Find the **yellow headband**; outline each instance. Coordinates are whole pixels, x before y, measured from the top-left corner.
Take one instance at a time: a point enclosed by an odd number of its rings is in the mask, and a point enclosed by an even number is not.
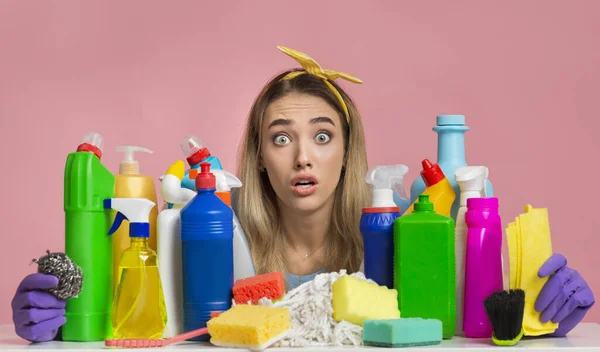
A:
[[[282,80],[289,80],[299,75],[307,73],[315,76],[319,78],[328,86],[338,99],[344,110],[348,123],[349,121],[349,115],[347,107],[341,95],[338,91],[328,80],[334,80],[338,78],[342,78],[354,83],[363,84],[362,80],[345,73],[331,70],[323,69],[321,67],[316,61],[304,53],[282,46],[278,46],[279,49],[289,56],[295,59],[303,67],[305,71],[295,71],[291,72],[282,78]]]

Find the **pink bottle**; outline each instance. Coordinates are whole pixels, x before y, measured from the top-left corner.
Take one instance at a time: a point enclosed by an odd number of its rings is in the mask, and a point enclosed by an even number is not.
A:
[[[467,203],[467,211],[464,218],[468,228],[466,243],[465,289],[464,298],[464,312],[463,329],[466,337],[473,338],[491,338],[493,330],[487,316],[483,303],[486,297],[495,292],[503,290],[502,253],[502,227],[498,209],[498,198],[468,198]]]

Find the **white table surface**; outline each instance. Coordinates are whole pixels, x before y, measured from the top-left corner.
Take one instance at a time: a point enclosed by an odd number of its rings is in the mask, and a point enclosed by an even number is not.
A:
[[[495,346],[490,339],[468,339],[456,337],[450,340],[444,340],[440,345],[395,349],[403,351],[458,351],[467,349],[471,351],[489,351],[496,349],[514,350],[519,349],[537,349],[545,351],[555,350],[570,351],[600,351],[600,325],[596,323],[580,323],[566,338],[534,338],[528,337],[521,340],[516,346],[508,347]],[[74,342],[61,342],[55,341],[39,343],[31,343],[20,338],[15,334],[13,325],[0,325],[0,351],[21,351],[27,349],[33,349],[51,351],[70,349],[89,351],[100,351],[114,348],[105,347],[104,342],[92,342],[88,343]],[[243,350],[217,347],[213,346],[208,343],[186,341],[164,347],[148,349],[137,348],[127,350],[158,350],[163,351],[186,350],[207,350],[227,352],[238,352]],[[268,348],[267,352],[287,351],[291,352],[308,351],[343,351],[348,352],[354,350],[384,352],[391,349],[364,346],[354,347],[349,346],[333,347],[319,348]]]

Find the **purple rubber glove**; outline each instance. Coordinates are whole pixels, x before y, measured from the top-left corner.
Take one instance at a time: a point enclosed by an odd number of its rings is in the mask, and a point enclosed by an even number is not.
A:
[[[537,312],[542,312],[539,320],[543,323],[550,321],[554,323],[559,323],[559,328],[550,336],[564,336],[576,326],[582,319],[595,302],[593,294],[590,288],[586,282],[577,271],[567,267],[567,261],[563,255],[559,254],[555,254],[547,260],[538,271],[538,276],[542,278],[551,275],[539,294],[534,307]]]
[[[66,301],[62,300],[47,292],[41,290],[54,287],[58,284],[58,278],[52,275],[48,275],[37,273],[25,277],[19,286],[12,301],[13,318],[16,334],[22,338],[34,342],[40,342],[53,340],[57,334],[59,327],[63,325],[66,321],[64,316]]]

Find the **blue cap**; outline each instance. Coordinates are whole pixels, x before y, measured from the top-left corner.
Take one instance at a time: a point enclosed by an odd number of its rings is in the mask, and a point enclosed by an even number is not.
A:
[[[436,122],[438,126],[455,125],[464,125],[465,123],[465,116],[463,115],[440,115],[438,116],[437,117]]]

